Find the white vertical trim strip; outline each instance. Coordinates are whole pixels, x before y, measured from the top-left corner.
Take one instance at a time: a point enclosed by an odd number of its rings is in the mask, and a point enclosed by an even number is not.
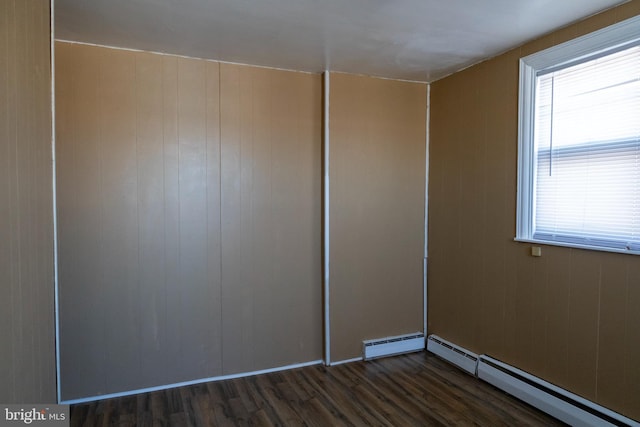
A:
[[[519,78],[520,84],[519,88],[518,149],[517,197],[516,238],[532,238],[533,191],[535,176],[533,172],[532,162],[534,157],[533,144],[528,144],[524,141],[533,140],[534,134],[533,124],[535,119],[533,104],[535,97],[535,70],[521,58],[519,62]]]
[[[425,194],[424,217],[424,249],[423,272],[423,332],[426,338],[427,334],[427,312],[428,308],[427,287],[428,250],[428,205],[429,169],[429,154],[430,132],[430,103],[431,85],[427,83],[426,115],[425,152]]]
[[[329,261],[330,249],[330,227],[329,214],[330,202],[329,198],[330,194],[329,189],[330,184],[329,173],[329,150],[330,146],[329,129],[329,113],[330,91],[330,72],[325,69],[324,76],[324,115],[323,119],[324,129],[323,156],[324,160],[323,164],[324,186],[323,196],[324,200],[324,231],[323,235],[324,241],[324,270],[323,274],[324,290],[324,329],[325,335],[324,339],[325,351],[325,365],[331,365],[330,338],[330,306],[329,302],[330,292],[329,273],[330,265]]]
[[[55,345],[56,386],[57,403],[61,402],[60,350],[59,329],[59,311],[58,266],[58,239],[57,216],[57,193],[56,170],[56,120],[55,97],[55,37],[54,0],[50,0],[50,66],[51,88],[51,137],[52,171],[52,202],[53,242],[54,298]]]

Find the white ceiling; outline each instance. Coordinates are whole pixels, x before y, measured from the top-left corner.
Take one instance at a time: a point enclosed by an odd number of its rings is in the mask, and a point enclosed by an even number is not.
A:
[[[624,2],[620,0],[55,0],[55,33],[57,39],[76,41],[242,63],[313,72],[328,70],[420,81],[432,81],[582,18]]]

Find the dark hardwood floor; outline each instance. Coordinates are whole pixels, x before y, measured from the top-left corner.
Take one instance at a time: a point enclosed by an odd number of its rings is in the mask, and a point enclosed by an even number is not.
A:
[[[320,365],[237,379],[213,382],[71,406],[71,426],[267,426],[464,426],[468,425],[491,426],[551,426],[563,424],[491,386],[467,374],[426,352],[422,352],[365,362],[356,362],[327,368]]]

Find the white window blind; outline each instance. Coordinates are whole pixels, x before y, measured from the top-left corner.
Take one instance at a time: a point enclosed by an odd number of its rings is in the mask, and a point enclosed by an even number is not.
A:
[[[533,138],[534,142],[533,239],[591,246],[598,246],[623,250],[640,251],[640,46],[634,46],[560,69],[539,72],[536,77]]]

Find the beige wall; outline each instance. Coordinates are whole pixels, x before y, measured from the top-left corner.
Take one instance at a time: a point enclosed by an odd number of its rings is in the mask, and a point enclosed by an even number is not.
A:
[[[322,359],[321,270],[321,76],[56,42],[56,82],[60,281],[60,320],[62,399],[67,400]]]
[[[362,340],[423,331],[423,287],[426,85],[336,73],[330,73],[329,123],[330,155],[329,167],[330,185],[330,278],[330,345],[332,362],[359,357],[362,353]]]
[[[474,351],[489,354],[633,418],[640,418],[640,258],[635,256],[543,246],[541,259],[529,256],[530,245],[515,242],[518,62],[519,58],[640,13],[640,1],[634,1],[561,30],[495,58],[436,82],[432,85],[429,193],[429,266],[428,271],[429,331]]]
[[[51,138],[50,14],[48,0],[2,0],[0,6],[0,402],[9,403],[38,402],[47,403],[56,401],[55,357],[53,244]]]

